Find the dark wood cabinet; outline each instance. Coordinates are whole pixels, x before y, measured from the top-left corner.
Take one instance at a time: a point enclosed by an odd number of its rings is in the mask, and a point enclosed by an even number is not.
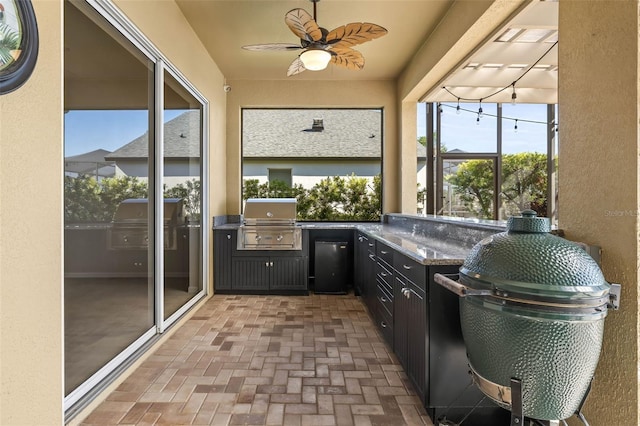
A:
[[[214,242],[213,250],[214,262],[214,284],[216,290],[231,290],[232,264],[232,256],[237,243],[237,232],[233,230],[217,230],[213,232]]]
[[[308,293],[308,257],[305,250],[299,252],[277,251],[265,251],[237,250],[237,229],[219,229],[214,231],[214,285],[215,291],[223,293],[254,293],[258,294],[279,293]]]
[[[375,250],[376,254],[375,277],[376,284],[374,297],[372,297],[370,303],[376,306],[376,311],[379,315],[376,319],[381,329],[383,336],[389,345],[394,348],[395,337],[395,313],[394,302],[395,296],[393,288],[394,274],[392,255],[394,251],[386,245],[380,242],[376,242]]]
[[[427,317],[426,280],[427,266],[421,264],[396,251],[393,255],[394,269],[394,351],[408,376],[414,385],[416,391],[424,402],[426,393],[426,377]]]
[[[308,257],[276,257],[270,259],[269,265],[270,273],[270,290],[305,291],[308,289],[307,283]]]
[[[113,249],[109,248],[108,238],[109,226],[78,225],[77,227],[69,227],[64,230],[65,248],[65,276],[71,278],[128,278],[145,277],[152,274],[154,253],[146,249]],[[192,246],[199,247],[200,235],[200,227],[177,227],[176,232],[176,249],[164,249],[164,272],[166,277],[177,278],[188,277],[190,272],[190,265],[195,261]]]
[[[368,254],[368,248],[369,238],[361,232],[356,232],[355,245],[355,262],[354,290],[356,295],[365,299],[365,287],[367,266],[369,265]]]

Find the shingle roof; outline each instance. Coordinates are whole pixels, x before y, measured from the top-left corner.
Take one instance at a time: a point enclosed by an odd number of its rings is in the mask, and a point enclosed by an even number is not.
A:
[[[84,174],[97,174],[100,176],[111,176],[115,173],[115,169],[113,165],[105,161],[105,157],[111,152],[103,149],[98,149],[93,151],[73,156],[65,157],[65,172],[68,172]]]
[[[381,158],[382,114],[380,110],[351,109],[243,109],[243,157],[249,158]],[[322,119],[324,131],[311,131],[314,120]]]
[[[201,124],[200,111],[188,111],[165,123],[164,130],[164,158],[195,158],[200,157],[200,138]],[[106,156],[106,160],[113,160],[125,158],[148,158],[148,131],[144,134]]]

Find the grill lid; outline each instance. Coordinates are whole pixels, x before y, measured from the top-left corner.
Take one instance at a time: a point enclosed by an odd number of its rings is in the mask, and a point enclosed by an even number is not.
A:
[[[538,218],[533,210],[525,210],[522,217],[514,217],[509,220],[506,232],[498,233],[483,240],[474,246],[460,269],[460,281],[476,289],[485,289],[497,294],[528,300],[532,303],[536,300],[548,303],[575,304],[585,306],[599,306],[606,302],[610,288],[598,265],[588,253],[576,244],[562,238],[549,234],[550,226],[547,218]]]
[[[147,224],[149,211],[148,198],[136,198],[134,199],[125,199],[119,204],[114,214],[113,219],[113,224]],[[185,220],[184,205],[182,198],[164,198],[164,220],[165,224],[180,225],[184,224]]]
[[[251,198],[246,200],[244,212],[244,222],[246,225],[275,224],[294,224],[296,217],[296,206],[297,200],[294,198]]]

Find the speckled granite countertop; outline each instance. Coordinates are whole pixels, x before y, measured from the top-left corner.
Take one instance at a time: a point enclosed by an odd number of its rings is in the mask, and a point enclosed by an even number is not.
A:
[[[458,244],[439,239],[426,237],[395,226],[380,224],[358,224],[354,228],[385,244],[419,263],[426,265],[454,265],[461,264],[467,256],[469,249]]]
[[[295,225],[305,230],[335,229],[358,230],[398,251],[417,262],[426,265],[451,265],[462,264],[470,249],[469,245],[462,244],[458,240],[427,235],[414,227],[410,229],[402,226],[398,226],[382,223],[327,222],[299,222]],[[217,230],[236,229],[240,226],[239,222],[217,224],[213,227]]]

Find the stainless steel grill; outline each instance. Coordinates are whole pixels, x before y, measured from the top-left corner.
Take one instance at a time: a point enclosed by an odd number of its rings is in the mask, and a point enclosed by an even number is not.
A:
[[[237,246],[238,250],[302,250],[302,236],[301,229],[296,226],[296,198],[255,198],[246,200],[243,222],[239,229]]]
[[[149,213],[148,199],[144,198],[138,199],[126,199],[119,204],[114,215],[108,234],[108,247],[112,250],[143,250],[148,248],[149,238],[148,232],[149,226]],[[164,203],[164,250],[177,250],[177,227],[185,225],[184,202],[179,198],[165,198]]]

